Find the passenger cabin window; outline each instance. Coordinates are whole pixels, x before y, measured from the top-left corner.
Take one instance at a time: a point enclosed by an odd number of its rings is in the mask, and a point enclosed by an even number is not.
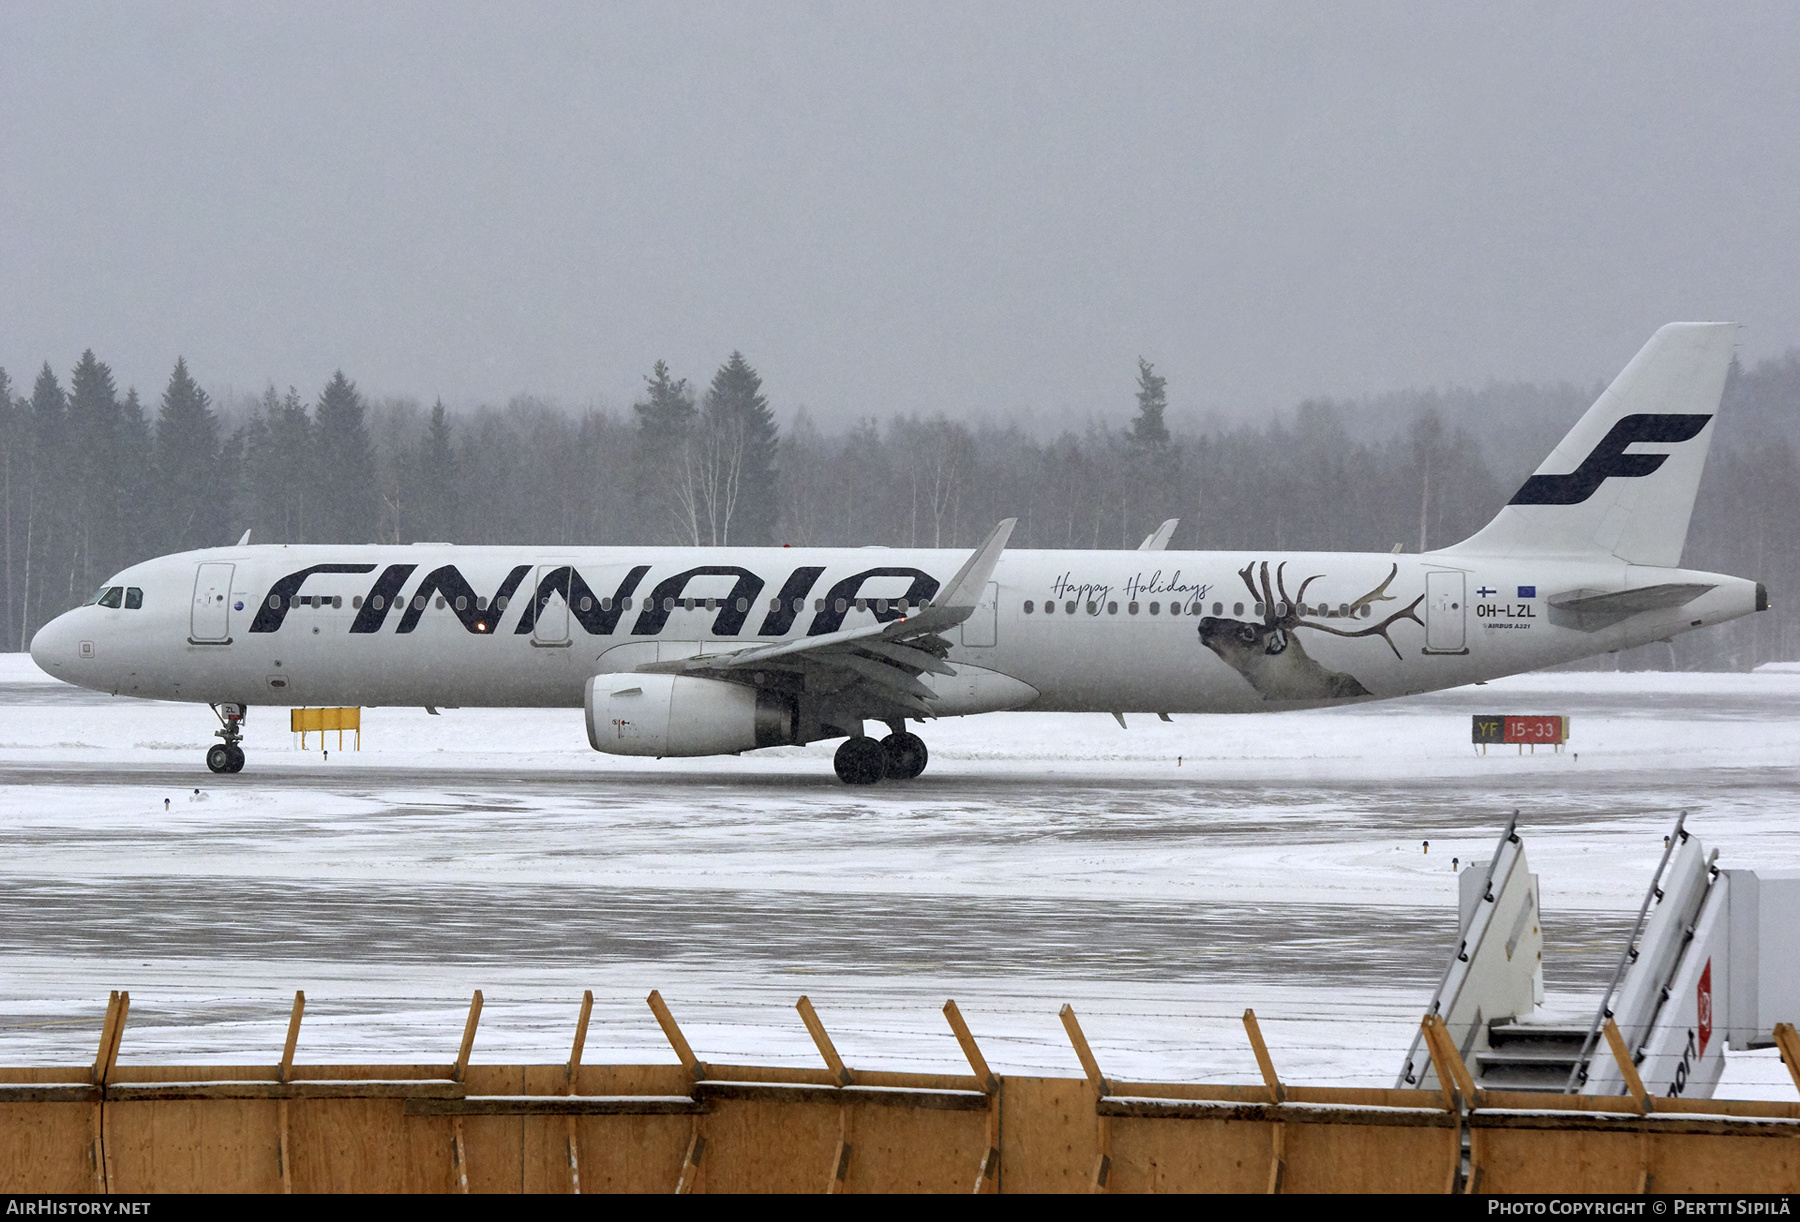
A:
[[[98,600],[99,606],[115,609],[121,608],[124,589],[123,587],[109,587],[102,592]]]
[[[130,587],[126,589],[124,605],[126,609],[141,609],[143,604],[143,593],[141,588]]]

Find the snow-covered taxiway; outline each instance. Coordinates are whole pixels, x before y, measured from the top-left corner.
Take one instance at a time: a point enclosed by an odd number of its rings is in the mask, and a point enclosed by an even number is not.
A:
[[[1679,807],[1729,867],[1800,867],[1800,675],[1538,674],[1358,709],[1115,723],[1107,716],[1003,714],[927,726],[933,768],[922,780],[851,791],[832,778],[829,743],[705,761],[637,761],[589,752],[578,711],[366,709],[362,750],[300,751],[281,710],[252,710],[242,775],[212,777],[199,760],[214,724],[206,708],[111,698],[56,683],[20,655],[0,655],[0,1064],[77,1064],[91,1060],[108,989],[129,988],[133,1002],[121,1060],[170,1063],[274,1061],[294,988],[308,992],[302,1061],[448,1061],[473,987],[486,991],[478,1061],[563,1059],[583,988],[597,994],[588,1061],[668,1059],[643,995],[661,988],[703,1059],[813,1064],[816,1054],[791,1004],[808,993],[851,1065],[957,1070],[963,1062],[938,1007],[954,995],[998,1070],[1078,1074],[1055,1010],[1072,1001],[1107,1072],[1123,1078],[1258,1081],[1238,1015],[1255,1006],[1283,1077],[1312,1084],[1389,1085],[1455,933],[1455,859],[1485,856],[1513,807],[1543,889],[1548,1008],[1587,1017]],[[1569,713],[1575,730],[1566,753],[1471,749],[1469,714],[1492,712]],[[1793,1088],[1773,1052],[1734,1054],[1720,1095],[1788,1098]]]

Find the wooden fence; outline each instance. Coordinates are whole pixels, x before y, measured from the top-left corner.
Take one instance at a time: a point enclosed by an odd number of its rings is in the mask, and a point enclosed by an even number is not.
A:
[[[482,1003],[476,992],[456,1061],[446,1065],[311,1066],[293,1062],[305,998],[298,994],[278,1065],[192,1068],[118,1065],[130,996],[112,996],[92,1067],[0,1069],[0,1191],[39,1193],[260,1192],[1481,1192],[1800,1192],[1800,1103],[1651,1100],[1637,1083],[1627,1098],[1485,1093],[1475,1088],[1440,1023],[1427,1019],[1425,1036],[1445,1091],[1309,1088],[1282,1083],[1251,1012],[1244,1022],[1264,1080],[1254,1087],[1119,1082],[1106,1078],[1069,1007],[1060,1016],[1086,1076],[1069,1079],[994,1074],[952,1001],[943,1010],[970,1066],[968,1075],[930,1075],[849,1068],[805,997],[797,1007],[823,1061],[819,1070],[701,1063],[658,993],[647,999],[677,1058],[666,1065],[585,1065],[581,1057],[593,996],[584,997],[570,1059],[564,1065],[494,1066],[469,1063]],[[1788,1026],[1776,1034],[1800,1089],[1800,1044]]]

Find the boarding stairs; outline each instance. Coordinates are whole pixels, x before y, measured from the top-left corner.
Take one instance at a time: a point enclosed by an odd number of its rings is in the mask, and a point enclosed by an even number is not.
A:
[[[1800,871],[1723,870],[1685,826],[1686,812],[1677,819],[1599,1005],[1585,1024],[1534,1017],[1544,999],[1538,879],[1528,869],[1515,811],[1488,862],[1473,862],[1460,876],[1458,941],[1426,1013],[1441,1018],[1477,1088],[1498,1091],[1550,1091],[1613,1096],[1627,1093],[1627,1078],[1614,1051],[1610,1023],[1648,1094],[1710,1098],[1724,1069],[1724,1051],[1772,1046],[1775,1024],[1800,1020],[1800,913]],[[1420,1036],[1416,1036],[1396,1085],[1436,1088],[1436,1073]]]
[[[1542,1023],[1508,1018],[1493,1020],[1487,1025],[1486,1048],[1473,1054],[1468,1063],[1475,1084],[1486,1090],[1545,1092],[1563,1092],[1574,1068],[1587,1062],[1584,1051],[1588,1030],[1585,1024]]]

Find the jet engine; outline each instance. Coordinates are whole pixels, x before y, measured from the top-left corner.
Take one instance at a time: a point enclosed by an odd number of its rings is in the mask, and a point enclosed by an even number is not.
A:
[[[797,736],[797,709],[788,698],[744,685],[712,679],[658,674],[621,673],[596,675],[587,681],[585,700],[587,731],[593,749],[612,754],[648,756],[706,756],[795,743]]]

